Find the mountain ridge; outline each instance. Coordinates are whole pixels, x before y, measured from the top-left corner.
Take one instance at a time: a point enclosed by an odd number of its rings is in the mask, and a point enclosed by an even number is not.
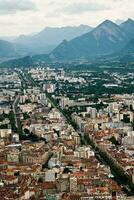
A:
[[[84,59],[88,59],[100,57],[111,56],[124,56],[124,54],[133,53],[134,51],[134,45],[133,41],[134,37],[134,31],[132,36],[131,34],[127,33],[132,31],[134,27],[134,22],[132,19],[128,19],[128,20],[119,25],[118,25],[113,22],[109,20],[104,21],[95,28],[89,32],[83,34],[69,41],[70,40],[64,39],[51,53],[45,54],[41,54],[39,53],[31,56],[34,62],[39,62],[43,61],[43,62],[47,61],[51,62],[60,61],[67,61]],[[47,27],[47,29],[52,29],[49,27]],[[128,29],[126,33],[125,29]],[[82,25],[81,27],[82,27],[86,25]],[[59,30],[62,28],[58,28]],[[129,28],[128,27],[130,27],[130,31]]]
[[[118,25],[109,20],[105,20],[105,21],[98,25],[96,28],[89,32],[70,41],[64,41],[58,46],[54,49],[50,55],[56,59],[67,59],[65,58],[71,59],[75,59],[78,57],[85,57],[105,55],[110,54],[121,49],[126,44],[128,40],[127,36]]]
[[[38,53],[38,52],[42,54],[43,53],[49,53],[58,45],[65,39],[70,40],[85,33],[90,32],[92,29],[92,27],[85,25],[79,25],[81,26],[77,26],[57,27],[47,27],[38,33],[28,36],[22,36],[17,38],[14,42],[16,45],[18,50],[22,48],[22,50],[32,54]]]
[[[125,31],[127,35],[131,38],[134,38],[134,20],[133,20],[129,18],[128,19],[128,20],[122,23],[120,26],[121,27],[123,31]]]

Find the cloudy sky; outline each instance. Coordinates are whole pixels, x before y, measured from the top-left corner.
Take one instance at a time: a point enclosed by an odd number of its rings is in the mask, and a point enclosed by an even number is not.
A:
[[[61,26],[86,24],[88,25],[95,26],[105,19],[109,19],[114,21],[118,20],[118,22],[124,20],[128,18],[134,18],[134,4],[131,2],[134,0],[0,0],[0,36],[16,35],[33,33],[37,32],[41,30],[47,26]]]

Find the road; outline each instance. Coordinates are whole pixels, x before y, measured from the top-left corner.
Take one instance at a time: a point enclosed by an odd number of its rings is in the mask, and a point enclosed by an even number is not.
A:
[[[19,135],[21,132],[21,125],[19,115],[18,106],[20,98],[20,95],[17,95],[14,102],[13,103],[13,109],[15,120],[15,124],[18,130]]]

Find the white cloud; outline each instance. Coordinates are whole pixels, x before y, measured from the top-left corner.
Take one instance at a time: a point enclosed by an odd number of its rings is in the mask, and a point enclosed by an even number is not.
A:
[[[108,6],[99,3],[91,2],[84,2],[86,3],[81,2],[79,3],[75,3],[67,6],[62,10],[61,8],[60,11],[62,11],[68,14],[81,14],[87,12],[91,12],[89,11],[94,12],[108,10],[111,8],[111,7],[107,5]]]
[[[34,10],[36,9],[34,2],[33,2],[29,0],[3,0],[5,1],[1,0],[0,1],[0,12],[1,16],[3,14],[13,14],[19,11],[23,11]]]
[[[0,22],[0,35],[7,35],[26,34],[39,31],[47,26],[61,26],[72,25],[87,24],[93,26],[95,26],[104,20],[109,19],[115,21],[118,19],[122,20],[126,20],[128,18],[134,18],[134,4],[128,0],[0,0],[0,15],[1,13]]]

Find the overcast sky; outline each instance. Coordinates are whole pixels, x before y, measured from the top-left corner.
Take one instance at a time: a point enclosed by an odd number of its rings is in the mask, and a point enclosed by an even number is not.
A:
[[[86,24],[92,26],[96,26],[105,19],[109,19],[114,21],[118,20],[119,21],[125,20],[128,18],[134,19],[134,5],[133,0],[0,0],[0,36],[15,35],[26,34],[38,32],[47,26],[65,26],[69,25],[73,26],[75,25]]]

